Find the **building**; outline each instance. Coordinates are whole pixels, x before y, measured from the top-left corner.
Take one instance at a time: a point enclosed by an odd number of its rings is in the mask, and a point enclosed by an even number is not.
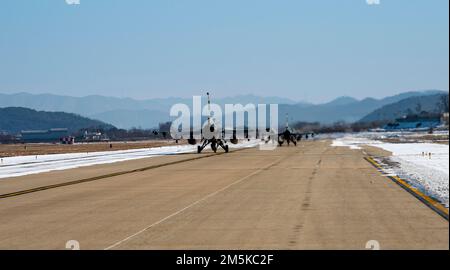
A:
[[[68,137],[68,129],[66,128],[51,128],[53,129],[45,130],[34,130],[22,131],[20,134],[21,141],[26,142],[60,142],[62,138],[67,137]]]
[[[433,129],[441,125],[441,118],[438,116],[427,116],[412,115],[397,119],[396,119],[394,123],[390,123],[384,126],[384,129],[389,130],[400,130],[423,129]]]

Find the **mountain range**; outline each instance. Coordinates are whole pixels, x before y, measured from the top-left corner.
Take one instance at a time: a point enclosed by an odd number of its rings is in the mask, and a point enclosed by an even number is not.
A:
[[[0,108],[0,131],[6,131],[10,133],[17,133],[23,130],[44,130],[54,128],[68,128],[70,132],[75,132],[85,128],[100,129],[110,129],[115,127],[100,121],[90,119],[75,114],[62,112],[52,112],[38,111],[31,109],[19,107],[10,107],[6,108]]]
[[[435,95],[420,96],[416,96],[400,100],[400,101],[386,105],[376,110],[362,118],[359,122],[389,121],[409,115],[414,114],[420,114],[423,112],[434,114],[439,114],[445,111],[448,111],[448,94],[433,94]],[[447,102],[445,106],[444,104],[445,100]]]
[[[119,128],[130,128],[134,127],[149,128],[157,127],[160,122],[170,121],[169,112],[171,106],[177,103],[192,105],[192,99],[175,97],[141,100],[93,95],[84,97],[77,97],[47,94],[16,93],[18,94],[0,94],[0,107],[23,107],[41,111],[74,113],[83,116],[109,123]],[[240,103],[244,105],[248,103],[259,104],[279,104],[279,122],[285,122],[285,115],[289,114],[289,121],[320,122],[324,124],[329,124],[338,121],[355,122],[383,106],[397,102],[411,97],[426,96],[437,94],[448,93],[440,90],[427,90],[408,92],[380,99],[368,98],[360,100],[350,97],[339,97],[330,102],[322,104],[313,104],[305,102],[297,102],[290,99],[278,97],[262,97],[254,95],[244,95],[214,99],[211,101],[220,105]],[[202,104],[206,104],[205,97],[202,97]]]
[[[157,127],[159,123],[170,120],[169,113],[171,106],[178,103],[188,104],[192,104],[192,99],[175,97],[140,100],[125,98],[110,97],[94,95],[83,97],[77,97],[48,94],[31,94],[27,93],[5,94],[0,94],[0,107],[22,107],[53,112],[65,112],[78,114],[87,117],[100,120],[114,125],[119,128],[130,128],[134,127],[149,128]],[[283,104],[295,104],[296,102],[287,98],[273,97],[261,97],[253,95],[242,95],[238,96],[214,99],[214,102],[222,106],[229,103],[233,104],[237,103],[248,104],[246,103]],[[202,104],[206,104],[206,98],[202,96]]]
[[[294,104],[291,105],[285,104],[279,106],[279,113],[280,117],[288,113],[290,122],[291,121],[319,122],[323,124],[330,124],[339,121],[349,122],[350,123],[358,121],[374,111],[386,105],[398,102],[402,100],[414,97],[426,96],[438,94],[449,93],[439,90],[428,90],[422,91],[407,92],[400,94],[379,99],[371,98],[367,98],[359,100],[349,97],[340,97],[330,102],[323,104],[307,106],[301,106]]]

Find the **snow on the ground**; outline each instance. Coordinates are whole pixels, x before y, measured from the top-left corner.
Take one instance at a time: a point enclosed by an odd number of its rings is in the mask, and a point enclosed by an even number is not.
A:
[[[0,165],[0,178],[14,177],[58,170],[63,170],[81,167],[103,164],[113,163],[123,161],[154,157],[165,155],[173,155],[183,153],[197,152],[197,145],[177,145],[175,146],[168,146],[151,148],[113,151],[80,153],[56,154],[29,156],[19,156],[2,158]],[[256,146],[259,143],[253,140],[243,142],[235,145],[229,144],[230,148],[243,148]]]
[[[345,146],[354,149],[361,149],[362,144],[381,148],[392,153],[392,156],[388,158],[388,163],[379,158],[378,160],[389,173],[393,173],[410,182],[410,184],[426,193],[426,194],[435,198],[448,207],[449,207],[449,146],[444,144],[424,143],[386,143],[375,139],[394,135],[392,134],[384,134],[359,133],[354,134],[347,134],[340,136],[336,136],[331,146]]]
[[[365,145],[373,143],[374,141],[368,139],[362,138],[353,137],[347,136],[349,137],[345,137],[334,139],[332,145],[332,146],[337,147],[343,147],[345,146],[350,148],[351,149],[361,149],[360,145]]]

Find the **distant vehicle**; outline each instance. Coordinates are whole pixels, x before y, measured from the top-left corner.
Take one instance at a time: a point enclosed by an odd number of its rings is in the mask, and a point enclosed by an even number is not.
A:
[[[61,145],[62,144],[67,144],[71,145],[75,143],[75,137],[71,136],[68,136],[60,138]]]
[[[86,130],[83,135],[83,140],[86,142],[95,142],[108,141],[108,137],[100,132],[96,131],[97,132],[89,132]]]

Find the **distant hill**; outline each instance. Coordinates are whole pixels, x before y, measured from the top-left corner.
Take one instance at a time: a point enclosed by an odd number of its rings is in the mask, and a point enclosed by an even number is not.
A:
[[[323,104],[329,106],[334,106],[347,105],[358,102],[360,100],[354,99],[356,98],[346,96],[342,96],[335,99],[330,102]]]
[[[177,103],[192,104],[192,98],[177,98],[173,97],[138,100],[130,98],[122,98],[94,95],[82,97],[76,97],[47,94],[31,94],[27,93],[5,94],[0,94],[0,107],[25,107],[38,110],[53,111],[62,111],[80,114],[81,115],[92,115],[115,110],[148,110],[169,112],[171,106]],[[264,97],[252,95],[239,95],[239,96],[220,98],[213,97],[213,102],[221,105],[227,103],[240,103],[244,104],[249,103],[263,103],[268,104],[272,103],[283,104],[295,104],[296,102],[287,98],[275,97]],[[206,97],[202,95],[202,102],[206,105]]]
[[[157,127],[158,123],[170,120],[169,113],[171,106],[177,103],[182,103],[191,106],[193,98],[176,98],[172,97],[142,100],[137,100],[129,98],[121,98],[100,96],[96,95],[83,97],[75,97],[46,94],[35,95],[27,93],[20,93],[16,94],[0,94],[0,107],[23,107],[52,112],[62,111],[76,114],[110,123],[120,128],[130,128],[134,127],[149,128]],[[244,105],[248,103],[259,104],[279,104],[279,123],[285,123],[285,113],[289,113],[289,118],[291,122],[297,121],[318,122],[329,124],[337,121],[356,122],[366,115],[385,105],[393,103],[409,97],[435,94],[444,92],[436,90],[427,90],[429,91],[409,92],[381,99],[368,98],[360,100],[350,97],[340,97],[328,103],[316,105],[304,102],[298,102],[285,98],[273,96],[268,98],[254,95],[243,95],[231,97],[217,98],[212,94],[213,102],[220,105],[240,103]],[[206,104],[206,99],[203,95],[201,104]]]
[[[348,97],[340,97],[328,103],[310,106],[307,107],[295,105],[279,105],[279,121],[285,122],[284,114],[288,113],[291,122],[297,121],[318,122],[325,124],[330,124],[339,121],[352,122],[356,122],[368,114],[384,106],[407,98],[414,97],[425,96],[442,93],[447,93],[439,90],[430,90],[426,91],[408,92],[393,96],[387,97],[382,99],[366,98],[362,100],[358,100]]]
[[[370,113],[361,119],[360,122],[388,121],[392,121],[396,119],[407,115],[416,114],[420,114],[421,112],[436,113],[442,113],[444,109],[443,110],[442,103],[443,99],[447,99],[448,103],[448,94],[436,94],[432,95],[422,96],[416,97],[411,97],[401,100],[397,102],[386,105]]]
[[[6,108],[0,108],[0,131],[6,131],[12,133],[17,133],[23,130],[43,130],[53,128],[68,128],[71,133],[85,128],[98,128],[109,129],[115,127],[97,120],[94,120],[70,113],[58,112],[52,112],[38,111],[26,108],[18,107],[8,107]]]
[[[235,104],[239,103],[245,105],[249,103],[258,104],[291,104],[306,105],[311,105],[313,104],[305,103],[299,103],[290,99],[286,98],[273,96],[265,97],[253,95],[239,95],[237,96],[220,98],[216,98],[212,97],[213,98],[213,102],[218,104],[222,106],[225,104]]]
[[[118,128],[122,128],[126,129],[133,128],[145,128],[158,127],[158,124],[162,122],[170,121],[169,114],[164,112],[153,110],[125,110],[120,109],[116,110],[110,111],[95,114],[91,116],[96,119],[100,119],[105,122],[110,123]]]
[[[135,127],[150,128],[157,127],[159,122],[167,121],[169,116],[169,112],[172,105],[179,103],[190,105],[192,104],[192,98],[177,98],[173,97],[142,100],[137,100],[129,98],[123,98],[109,97],[94,95],[83,97],[76,97],[47,94],[40,94],[18,93],[16,94],[0,94],[0,107],[22,107],[53,112],[57,111],[61,111],[78,114],[83,116],[101,120],[115,125],[122,128],[130,128]],[[296,104],[296,102],[286,98],[274,97],[263,97],[252,95],[242,95],[233,97],[219,98],[213,97],[213,102],[222,106],[227,103],[240,103],[244,104],[251,103],[257,104],[260,103],[269,104],[273,103],[280,104]],[[202,100],[202,104],[206,104],[206,99],[203,95]],[[307,103],[302,103],[298,106],[307,106]]]

